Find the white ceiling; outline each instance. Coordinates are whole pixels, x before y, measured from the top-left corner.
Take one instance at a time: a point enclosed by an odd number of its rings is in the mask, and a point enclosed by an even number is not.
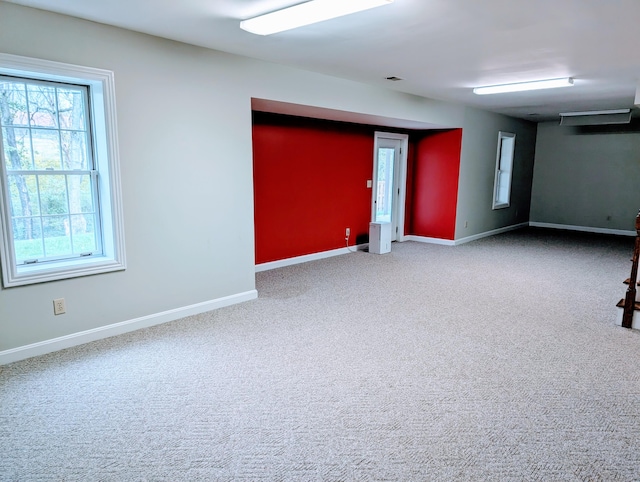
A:
[[[640,79],[640,0],[396,0],[393,4],[267,37],[253,35],[238,28],[240,20],[295,4],[302,0],[8,0],[15,3],[66,14],[201,46],[289,65],[422,96],[462,103],[535,121],[557,119],[559,112],[622,108],[632,108]],[[569,76],[574,78],[575,86],[562,89],[484,96],[474,95],[471,90],[476,86]],[[396,75],[404,80],[395,83],[384,79]]]

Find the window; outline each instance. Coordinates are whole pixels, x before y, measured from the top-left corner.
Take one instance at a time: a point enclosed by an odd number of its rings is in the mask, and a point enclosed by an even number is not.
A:
[[[515,145],[515,133],[499,132],[496,166],[493,202],[493,209],[497,209],[509,207],[510,199],[513,161]]]
[[[0,153],[2,178],[0,184],[0,257],[4,286],[8,287],[124,269],[125,265],[115,122],[113,73],[106,71],[0,54]]]

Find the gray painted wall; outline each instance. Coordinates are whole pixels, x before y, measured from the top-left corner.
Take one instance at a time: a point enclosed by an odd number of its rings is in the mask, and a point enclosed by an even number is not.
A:
[[[460,239],[528,221],[531,193],[531,182],[533,170],[536,133],[536,124],[526,121],[489,113],[482,110],[467,108],[465,116],[462,142],[461,165],[456,223],[456,239]],[[499,131],[511,132],[516,134],[512,179],[511,202],[508,208],[492,210],[498,136]],[[469,223],[465,229],[465,222]]]
[[[460,106],[178,43],[78,19],[0,2],[1,52],[112,70],[115,74],[117,112],[128,267],[127,271],[0,290],[0,352],[19,347],[250,291],[255,289],[251,133],[251,98],[258,98],[452,127],[464,127],[460,209],[467,220],[479,220],[474,232],[510,223],[512,219],[486,213],[484,207],[476,211],[477,199],[486,197],[487,181],[478,174],[489,176],[492,185],[497,129],[518,128],[525,133],[519,143],[530,135],[522,123]],[[68,313],[54,318],[51,300],[66,297]],[[527,196],[527,183],[523,181],[523,197]]]
[[[610,126],[605,128],[560,127],[556,121],[539,124],[537,139],[530,218],[532,222],[548,223],[592,228],[633,231],[634,221],[640,205],[640,132],[622,132]]]

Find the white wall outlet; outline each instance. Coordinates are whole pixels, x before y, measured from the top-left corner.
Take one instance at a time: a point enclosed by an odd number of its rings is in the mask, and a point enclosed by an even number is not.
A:
[[[372,188],[372,180],[367,180],[367,188]]]
[[[348,236],[346,237],[350,236],[350,228],[346,228],[345,232],[345,236]]]
[[[468,228],[468,221],[465,221],[464,227],[467,228]]]
[[[65,299],[63,298],[58,298],[60,299],[55,299],[53,300],[54,310],[54,315],[60,315],[66,313],[66,308]]]

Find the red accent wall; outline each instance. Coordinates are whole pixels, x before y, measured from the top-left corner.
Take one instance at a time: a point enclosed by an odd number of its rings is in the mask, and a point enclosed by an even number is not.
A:
[[[351,228],[350,246],[356,244],[356,240],[367,236],[371,210],[371,189],[366,187],[366,181],[372,177],[374,131],[373,127],[254,112],[253,127],[253,156],[256,264],[278,260],[345,247],[345,227]]]
[[[443,131],[431,131],[415,142],[415,152],[412,163],[408,166],[408,183],[411,187],[411,196],[408,201],[410,214],[407,232],[414,235],[451,240],[455,239],[455,228],[462,133],[462,128]]]
[[[404,234],[407,235],[413,234],[412,231],[414,186],[413,182],[416,152],[416,136],[410,134],[409,137],[407,157],[407,178],[405,204],[405,219]]]
[[[253,112],[253,155],[256,264],[327,251],[345,247],[345,227],[351,228],[350,246],[368,241],[372,190],[366,187],[366,181],[372,178],[374,131],[389,128]],[[405,234],[454,240],[462,129],[441,131],[408,131],[409,139],[405,215]]]

